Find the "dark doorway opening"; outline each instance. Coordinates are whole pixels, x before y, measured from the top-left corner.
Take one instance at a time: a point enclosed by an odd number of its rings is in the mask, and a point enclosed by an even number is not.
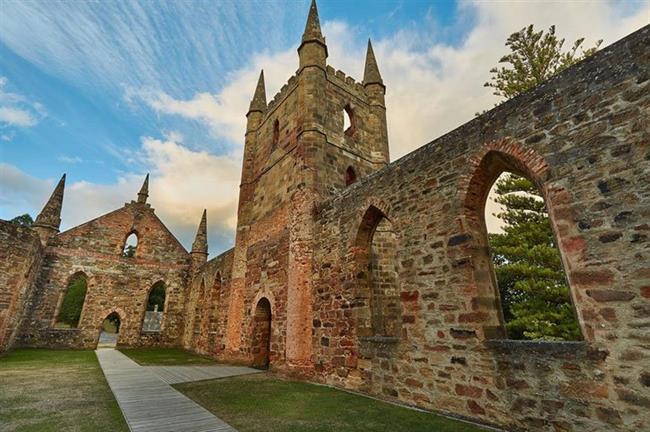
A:
[[[252,366],[261,369],[268,369],[270,361],[271,318],[271,306],[268,299],[263,298],[258,301],[253,319],[253,326],[252,349],[253,359]]]
[[[105,318],[102,324],[99,337],[98,348],[114,348],[117,344],[121,322],[121,318],[117,312],[112,312]]]

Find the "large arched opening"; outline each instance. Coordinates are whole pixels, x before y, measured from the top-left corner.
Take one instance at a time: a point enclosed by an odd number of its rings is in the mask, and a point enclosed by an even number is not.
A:
[[[159,281],[153,284],[148,294],[146,307],[143,319],[142,331],[147,332],[157,332],[161,331],[163,318],[165,309],[166,295],[166,289],[163,281]]]
[[[272,319],[271,304],[267,298],[263,297],[257,302],[253,318],[253,329],[251,349],[252,357],[252,366],[261,369],[268,369],[270,364],[271,344],[271,337]]]
[[[205,282],[201,279],[200,287],[195,300],[194,309],[193,324],[192,329],[194,342],[197,343],[200,335],[201,326],[202,312],[204,310],[205,292]]]
[[[210,298],[210,307],[209,330],[211,333],[216,332],[218,327],[220,298],[222,286],[222,277],[220,272],[218,272],[215,277]]]
[[[82,272],[78,272],[73,275],[70,278],[65,291],[60,300],[55,316],[54,328],[64,329],[77,328],[80,321],[87,292],[87,276]]]
[[[488,338],[501,338],[531,340],[580,340],[582,337],[552,222],[549,216],[548,201],[545,195],[544,176],[547,166],[540,157],[527,161],[507,152],[491,150],[486,152],[478,163],[468,185],[464,206],[469,235],[473,240],[472,256],[477,275],[484,275],[475,281],[482,304],[487,306],[484,333]]]
[[[398,337],[401,329],[397,252],[398,247],[396,233],[391,222],[383,211],[374,206],[370,206],[363,217],[354,244],[357,283],[355,298],[358,335],[364,337],[378,336],[383,337]]]

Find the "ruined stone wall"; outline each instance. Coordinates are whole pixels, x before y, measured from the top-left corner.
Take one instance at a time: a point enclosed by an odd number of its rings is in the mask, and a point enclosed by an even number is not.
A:
[[[386,167],[316,208],[316,238],[313,281],[313,358],[315,379],[429,409],[443,411],[515,429],[548,430],[644,430],[650,427],[649,331],[650,301],[649,230],[650,200],[650,27],[645,28],[573,67],[539,87],[496,108]],[[496,285],[488,252],[483,207],[490,185],[504,169],[530,177],[545,195],[585,342],[560,343],[508,341],[504,333]],[[368,305],[358,286],[368,268],[363,266],[364,243],[358,243],[366,215],[372,206],[389,219],[397,236],[397,260],[401,318],[399,338],[360,335],[359,315]]]
[[[322,44],[301,45],[301,68],[266,108],[249,110],[235,248],[196,268],[189,255],[145,203],[145,198],[52,238],[44,251],[30,232],[2,225],[2,246],[9,250],[0,292],[0,326],[4,342],[18,325],[17,343],[34,346],[94,348],[103,319],[113,311],[122,318],[119,346],[179,346],[224,360],[249,363],[264,355],[268,316],[265,299],[270,303],[270,368],[404,403],[522,430],[643,430],[650,427],[650,347],[650,275],[648,243],[650,212],[650,107],[649,28],[644,29],[569,69],[543,85],[496,108],[388,166],[382,84],[374,82],[365,87],[326,65]],[[508,341],[489,253],[483,207],[491,185],[504,170],[529,177],[544,193],[584,340],[567,343]],[[88,289],[78,329],[54,329],[56,316],[71,277],[81,272],[87,277]],[[166,298],[161,332],[142,332],[149,290],[160,280],[166,284]],[[121,256],[126,237],[134,231],[139,239],[135,258]],[[343,131],[343,109],[348,105],[354,113],[354,134]],[[345,169],[354,166],[359,182],[345,187]]]
[[[38,276],[42,260],[43,252],[38,235],[30,228],[22,227],[12,223],[0,220],[0,352],[11,348],[18,328],[24,317],[24,308],[27,301],[33,293],[35,282]]]
[[[204,355],[219,356],[223,353],[225,346],[225,333],[227,318],[229,294],[232,274],[233,249],[230,250],[208,261],[192,278],[186,297],[187,302],[184,317],[186,323],[183,338],[183,347]]]
[[[184,320],[185,293],[188,280],[189,256],[185,250],[163,225],[148,205],[132,203],[122,208],[55,236],[47,246],[35,295],[27,307],[27,316],[20,331],[19,340],[22,345],[55,347],[95,348],[103,320],[112,312],[117,312],[122,320],[118,341],[119,346],[164,345],[168,346],[180,344]],[[54,328],[60,305],[71,277],[81,272],[87,277],[87,291],[78,327],[71,329]],[[149,293],[154,284],[162,280],[166,288],[166,296],[161,332],[142,332],[142,326]],[[125,239],[133,232],[139,236],[135,257],[122,257]]]

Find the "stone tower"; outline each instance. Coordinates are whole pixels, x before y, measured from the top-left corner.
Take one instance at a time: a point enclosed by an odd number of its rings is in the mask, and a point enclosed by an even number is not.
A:
[[[277,348],[277,363],[285,362],[292,367],[309,367],[311,352],[311,266],[313,215],[314,206],[361,178],[385,166],[389,161],[384,95],[385,89],[372,48],[369,42],[363,82],[358,82],[327,65],[328,49],[320,26],[316,2],[312,1],[304,33],[298,49],[299,69],[267,105],[264,74],[260,75],[248,112],[232,281],[233,290],[229,307],[226,348],[234,357],[246,355],[251,343],[246,333],[251,318],[247,311],[255,310],[255,301],[261,296],[272,296],[273,330]],[[286,340],[280,337],[286,329]]]

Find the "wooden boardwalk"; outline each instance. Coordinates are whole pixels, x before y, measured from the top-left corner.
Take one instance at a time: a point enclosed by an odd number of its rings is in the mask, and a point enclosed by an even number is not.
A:
[[[206,373],[199,371],[190,372],[174,371],[179,368],[201,368],[196,366],[182,367],[162,367],[173,371],[158,371],[164,379],[151,369],[162,369],[158,367],[142,367],[120,352],[113,349],[97,349],[96,354],[110,387],[116,398],[131,431],[138,432],[236,432],[236,430],[196,403],[173,388],[165,381],[182,382],[188,381],[193,376],[202,376],[198,379],[207,379],[220,376],[229,376],[251,372],[230,370],[230,374],[206,377]],[[209,366],[209,368],[217,368],[221,366]],[[223,368],[235,368],[227,365]],[[216,369],[212,374],[217,374]]]
[[[212,366],[148,366],[144,367],[155,374],[161,379],[169,384],[173,384],[211,379],[221,378],[262,372],[259,370],[241,366],[217,365]]]

